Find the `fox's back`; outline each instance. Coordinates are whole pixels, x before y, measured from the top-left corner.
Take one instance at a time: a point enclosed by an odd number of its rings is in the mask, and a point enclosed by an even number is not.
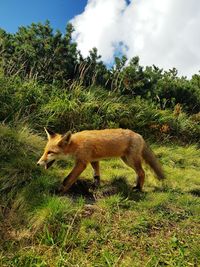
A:
[[[88,130],[80,132],[73,134],[72,139],[72,143],[76,144],[77,148],[77,154],[83,157],[87,158],[92,157],[90,158],[97,159],[111,157],[122,157],[128,150],[132,143],[133,139],[137,139],[139,135],[130,130],[126,129],[106,129],[104,130]]]
[[[115,144],[119,142],[125,143],[129,141],[134,135],[136,135],[137,134],[132,131],[127,129],[106,129],[102,130],[87,130],[76,133],[73,136],[73,138],[78,140],[79,139],[82,141],[86,141],[90,143],[97,143],[95,142],[104,143],[111,143]]]

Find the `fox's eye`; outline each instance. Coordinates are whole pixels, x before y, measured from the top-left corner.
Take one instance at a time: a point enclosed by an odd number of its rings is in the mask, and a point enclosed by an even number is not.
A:
[[[54,152],[52,151],[48,151],[47,154],[54,154]]]

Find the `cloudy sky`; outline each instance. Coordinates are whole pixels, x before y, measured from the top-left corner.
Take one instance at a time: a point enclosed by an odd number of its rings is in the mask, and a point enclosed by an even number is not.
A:
[[[28,1],[26,0],[0,0],[0,27],[10,32],[16,32],[19,26],[24,26],[29,25],[33,22],[44,22],[48,19],[54,29],[59,29],[64,33],[67,22],[71,21],[75,28],[74,37],[82,54],[87,55],[90,49],[97,47],[105,63],[108,64],[112,63],[114,55],[118,55],[123,52],[129,59],[137,55],[140,57],[140,63],[144,66],[154,64],[167,70],[175,66],[179,71],[179,75],[185,75],[189,77],[200,70],[200,0],[41,0]]]
[[[102,56],[102,60],[108,64],[113,61],[113,56],[122,51],[129,58],[138,55],[140,58],[140,63],[144,66],[154,64],[162,68],[167,69],[174,67],[178,69],[180,75],[190,76],[200,70],[200,0],[132,0],[128,1],[122,0],[88,0],[88,1],[82,13],[75,16],[71,21],[75,27],[74,38],[78,44],[78,47],[85,57],[92,47],[96,47]]]

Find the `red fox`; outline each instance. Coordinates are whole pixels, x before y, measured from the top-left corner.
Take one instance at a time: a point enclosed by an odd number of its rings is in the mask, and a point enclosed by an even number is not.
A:
[[[141,191],[144,183],[145,173],[142,167],[142,158],[153,169],[158,179],[164,179],[164,174],[161,166],[153,153],[147,145],[141,135],[127,129],[116,129],[94,130],[87,130],[79,132],[73,134],[69,131],[63,135],[55,133],[45,128],[48,140],[42,156],[36,164],[43,166],[47,169],[58,159],[62,159],[69,155],[73,156],[75,160],[75,165],[71,172],[64,180],[61,188],[61,192],[64,193],[68,190],[77,179],[79,175],[83,172],[89,163],[90,163],[94,171],[94,182],[97,187],[100,183],[100,177],[99,160],[114,157],[119,157],[130,167],[134,169],[137,175],[137,179],[135,189],[140,190]]]

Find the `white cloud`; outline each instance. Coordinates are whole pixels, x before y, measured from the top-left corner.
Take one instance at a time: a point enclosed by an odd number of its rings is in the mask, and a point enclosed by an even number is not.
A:
[[[75,17],[72,21],[75,31],[73,36],[77,43],[79,48],[84,56],[88,56],[88,51],[96,46],[104,62],[109,63],[111,62],[115,53],[116,53],[120,43],[123,43],[122,50],[129,59],[137,55],[140,57],[141,64],[145,66],[154,64],[162,68],[167,69],[175,67],[179,70],[180,75],[185,75],[190,76],[200,70],[200,55],[199,51],[200,45],[200,36],[199,32],[200,22],[200,1],[196,0],[139,0],[126,1],[124,0],[89,0],[83,13]]]

